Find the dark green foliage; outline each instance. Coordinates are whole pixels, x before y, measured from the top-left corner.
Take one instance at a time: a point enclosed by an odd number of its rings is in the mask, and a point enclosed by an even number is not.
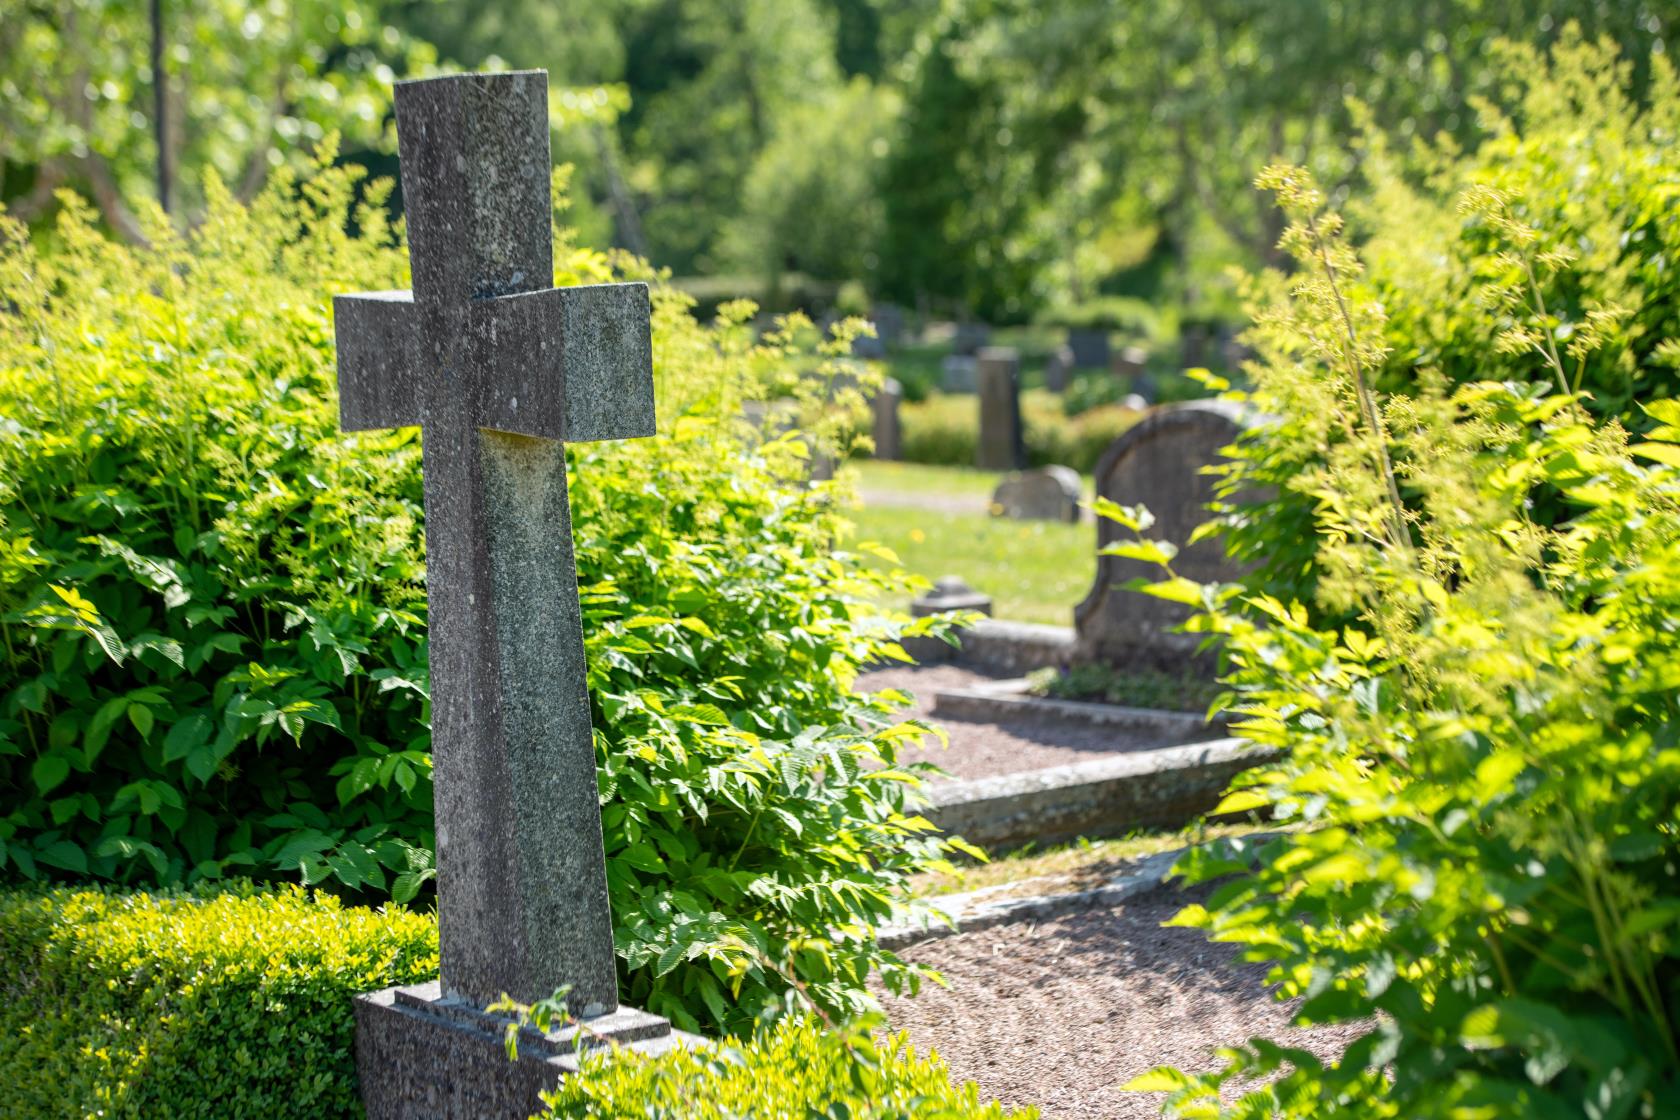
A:
[[[404,258],[373,205],[358,213],[360,237],[344,235],[357,173],[323,169],[301,183],[282,179],[249,211],[212,186],[210,219],[183,242],[156,226],[153,249],[128,249],[100,237],[72,203],[49,250],[9,223],[0,246],[0,298],[17,310],[0,318],[0,625],[0,875],[173,884],[244,875],[326,884],[370,898],[413,899],[433,873],[419,442],[415,431],[344,436],[337,427],[329,298],[333,291],[401,285]],[[688,1026],[744,1023],[786,984],[753,964],[754,953],[784,963],[830,1011],[855,1010],[872,970],[894,991],[914,987],[920,975],[877,947],[873,933],[914,872],[942,864],[946,845],[919,816],[921,774],[892,766],[897,744],[921,731],[896,723],[893,698],[850,694],[860,664],[902,656],[896,624],[870,605],[903,580],[833,548],[840,495],[830,486],[789,485],[805,471],[806,444],[792,435],[772,442],[739,422],[743,401],[791,393],[852,408],[858,391],[833,387],[847,339],[823,341],[807,323],[757,344],[738,304],[713,328],[695,323],[682,296],[657,288],[653,348],[662,434],[656,439],[574,449],[572,492],[617,939],[627,996]],[[561,241],[559,283],[596,282],[627,274]],[[832,419],[810,439],[835,439]]]
[[[361,1116],[354,1062],[352,996],[358,992],[429,979],[437,968],[436,930],[431,920],[404,910],[344,909],[330,896],[312,896],[296,888],[271,893],[235,884],[214,892],[124,895],[100,890],[0,891],[0,1094],[0,1116],[43,1120],[87,1117],[202,1117],[317,1120]]]

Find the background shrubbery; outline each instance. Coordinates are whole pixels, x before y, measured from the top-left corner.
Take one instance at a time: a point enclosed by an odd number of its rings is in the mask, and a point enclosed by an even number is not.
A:
[[[1022,418],[1028,465],[1062,464],[1088,474],[1109,444],[1141,418],[1143,413],[1114,404],[1098,405],[1070,417],[1059,398],[1044,390],[1025,390],[1021,395]],[[978,398],[972,395],[935,394],[920,402],[907,402],[900,407],[902,461],[940,465],[974,467],[978,441]]]
[[[418,432],[343,435],[336,426],[330,294],[404,283],[405,255],[380,216],[384,187],[363,188],[355,171],[322,166],[300,181],[282,175],[249,211],[212,183],[207,221],[183,240],[153,218],[151,249],[104,239],[73,200],[45,245],[7,222],[0,241],[0,620],[0,874],[148,884],[212,881],[225,876],[292,877],[370,898],[415,898],[433,872]],[[839,529],[833,487],[800,485],[807,445],[793,436],[769,441],[739,420],[745,399],[772,394],[851,403],[858,390],[836,388],[834,357],[847,348],[801,324],[758,344],[736,304],[711,328],[694,322],[683,299],[656,283],[654,341],[660,438],[574,449],[572,491],[613,906],[627,998],[688,1026],[737,1026],[786,983],[762,959],[791,970],[829,1010],[854,1010],[872,969],[893,989],[914,985],[918,974],[875,946],[872,932],[914,871],[939,864],[948,845],[920,818],[916,771],[893,767],[895,748],[917,729],[897,724],[890,699],[854,697],[849,686],[863,662],[898,656],[897,627],[869,605],[898,578],[832,546]],[[646,276],[645,268],[561,244],[559,283]],[[835,443],[831,420],[809,437]]]
[[[1680,224],[1674,220],[1675,138],[1680,132],[1680,85],[1666,55],[1639,61],[1649,80],[1643,99],[1629,93],[1634,62],[1567,29],[1550,55],[1505,42],[1486,59],[1499,94],[1477,104],[1485,138],[1466,152],[1450,141],[1398,150],[1376,132],[1365,139],[1367,184],[1345,206],[1348,228],[1366,268],[1357,298],[1384,311],[1361,344],[1376,349],[1374,383],[1386,390],[1413,392],[1432,378],[1453,385],[1477,381],[1536,382],[1588,394],[1583,403],[1592,415],[1644,432],[1652,423],[1636,404],[1680,395],[1680,283],[1671,264],[1680,250]],[[1283,431],[1245,441],[1229,490],[1272,488],[1277,500],[1228,518],[1227,547],[1258,566],[1269,590],[1310,603],[1315,572],[1312,496],[1299,485],[1343,434],[1325,408],[1309,403],[1283,411]],[[1288,315],[1284,278],[1274,273],[1250,280],[1251,342],[1274,362],[1303,363],[1268,341],[1272,322]]]
[[[1257,852],[1195,852],[1179,870],[1224,886],[1177,918],[1264,960],[1303,1024],[1355,1025],[1361,1035],[1332,1063],[1266,1039],[1228,1050],[1211,1075],[1159,1069],[1132,1087],[1170,1091],[1171,1114],[1189,1117],[1670,1117],[1680,1101],[1680,561],[1680,410],[1666,358],[1673,311],[1656,221],[1672,204],[1674,76],[1660,57],[1652,62],[1658,105],[1644,118],[1607,95],[1616,72],[1609,53],[1568,43],[1545,65],[1519,54],[1530,114],[1548,138],[1528,154],[1513,136],[1496,143],[1449,220],[1416,226],[1453,235],[1408,246],[1406,269],[1378,253],[1369,274],[1310,176],[1287,167],[1266,173],[1292,223],[1281,241],[1299,265],[1260,319],[1254,404],[1276,420],[1248,439],[1234,477],[1296,462],[1277,499],[1254,510],[1258,539],[1282,535],[1281,504],[1300,511],[1314,599],[1273,596],[1264,586],[1205,588],[1169,580],[1155,593],[1207,607],[1192,627],[1222,637],[1236,732],[1281,749],[1280,762],[1242,776],[1222,810],[1264,809],[1295,827]],[[1123,544],[1120,553],[1171,565],[1170,549]],[[1631,164],[1624,146],[1637,134],[1650,142]],[[1460,287],[1417,284],[1443,269]],[[1135,514],[1110,506],[1104,512],[1137,528]]]

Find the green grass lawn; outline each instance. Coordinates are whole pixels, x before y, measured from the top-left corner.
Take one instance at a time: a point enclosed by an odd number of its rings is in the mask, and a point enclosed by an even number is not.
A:
[[[993,596],[996,618],[1070,626],[1073,605],[1085,596],[1095,575],[1095,530],[1088,519],[1080,525],[994,518],[983,512],[957,513],[918,508],[867,504],[850,515],[858,528],[857,540],[876,541],[895,551],[906,569],[931,580],[950,574],[960,575],[976,589]],[[868,494],[944,495],[973,499],[988,499],[1002,474],[962,468],[864,460],[845,466],[859,490]],[[907,608],[908,599],[892,605]]]
[[[887,462],[872,460],[857,460],[846,464],[845,470],[852,474],[859,491],[990,497],[1003,473],[966,468],[899,462]]]
[[[932,580],[948,574],[960,575],[973,587],[994,597],[994,616],[1017,621],[1071,625],[1072,608],[1090,588],[1095,572],[1095,531],[1089,522],[1080,525],[995,518],[983,513],[965,514],[896,507],[865,507],[852,512],[860,540],[876,541],[895,551],[906,569]],[[893,605],[906,608],[907,600]]]

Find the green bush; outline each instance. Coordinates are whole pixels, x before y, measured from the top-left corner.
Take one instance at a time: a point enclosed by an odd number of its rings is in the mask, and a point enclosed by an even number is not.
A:
[[[1115,405],[1093,407],[1075,416],[1067,416],[1055,394],[1031,388],[1020,395],[1028,465],[1035,466],[1061,464],[1088,474],[1109,444],[1141,418],[1142,413]],[[901,450],[904,461],[953,466],[975,466],[978,440],[978,404],[975,396],[960,394],[933,394],[924,401],[901,405]]]
[[[70,198],[48,248],[7,222],[0,236],[0,604],[0,875],[189,884],[231,875],[294,878],[376,897],[414,898],[433,873],[419,433],[341,434],[336,423],[330,294],[405,283],[405,254],[381,218],[382,184],[357,208],[358,171],[329,168],[331,153],[301,182],[283,176],[248,210],[212,183],[207,221],[180,238],[153,215],[151,248],[124,247],[97,234],[86,209]],[[821,421],[811,437],[767,440],[738,421],[744,400],[793,395],[808,415],[830,398],[852,408],[859,391],[834,388],[847,338],[823,340],[801,319],[759,344],[747,324],[751,305],[729,304],[711,327],[694,322],[686,299],[655,281],[654,356],[660,437],[572,448],[572,499],[615,924],[626,998],[690,1026],[743,1023],[785,983],[755,966],[753,952],[786,962],[822,1005],[839,1013],[860,1007],[871,970],[897,991],[920,975],[877,947],[873,932],[916,871],[940,864],[947,846],[921,817],[920,767],[894,767],[896,746],[919,731],[895,720],[892,700],[849,691],[861,664],[899,656],[898,627],[871,605],[904,581],[832,546],[840,530],[834,487],[799,485],[809,438],[835,446],[838,421]],[[649,277],[644,266],[577,250],[561,237],[558,283]]]
[[[254,1118],[359,1116],[351,995],[357,992],[429,979],[437,969],[436,929],[432,920],[398,908],[378,913],[292,888],[270,893],[236,885],[216,892],[118,895],[105,890],[0,890],[0,1095],[0,1116],[25,1118],[212,1116]]]
[[[1273,357],[1256,372],[1256,403],[1283,421],[1256,438],[1266,448],[1317,422],[1342,437],[1296,486],[1310,498],[1319,601],[1310,606],[1231,586],[1208,588],[1169,578],[1154,593],[1209,608],[1191,627],[1223,638],[1236,732],[1281,749],[1280,761],[1243,776],[1221,810],[1264,810],[1295,828],[1252,852],[1202,851],[1179,866],[1193,880],[1230,880],[1176,918],[1269,963],[1281,997],[1299,997],[1298,1023],[1353,1026],[1357,1038],[1330,1062],[1263,1038],[1225,1052],[1211,1075],[1159,1069],[1132,1087],[1168,1091],[1172,1114],[1189,1117],[1673,1117],[1680,1114],[1680,642],[1680,401],[1644,404],[1644,443],[1546,383],[1421,380],[1416,395],[1380,394],[1372,383],[1385,364],[1384,305],[1367,297],[1359,261],[1306,176],[1287,169],[1267,172],[1293,223],[1283,240],[1302,268],[1266,329]],[[1504,250],[1520,268],[1534,248],[1517,225],[1503,228]],[[1171,550],[1128,542],[1118,553],[1171,566]],[[1102,512],[1136,528],[1141,519],[1110,504]],[[1344,628],[1314,621],[1323,616],[1352,618]]]
[[[982,1102],[973,1083],[953,1087],[938,1056],[917,1057],[901,1035],[876,1042],[865,1025],[844,1031],[826,1031],[809,1019],[786,1019],[750,1042],[730,1043],[715,1051],[678,1051],[653,1060],[598,1054],[585,1062],[583,1075],[563,1082],[558,1091],[545,1097],[544,1120],[633,1120],[809,1120],[814,1117],[878,1120],[1034,1120],[1036,1109],[1007,1112],[995,1102]]]
[[[1680,395],[1680,278],[1672,264],[1680,250],[1680,222],[1674,221],[1675,136],[1680,127],[1680,82],[1667,55],[1652,54],[1644,101],[1629,97],[1631,61],[1618,59],[1613,47],[1586,43],[1570,28],[1547,56],[1528,46],[1505,44],[1488,59],[1500,97],[1479,107],[1483,140],[1467,152],[1449,141],[1394,151],[1380,135],[1370,135],[1362,165],[1367,181],[1346,205],[1349,229],[1367,269],[1348,292],[1350,303],[1380,307],[1384,314],[1362,341],[1381,352],[1373,375],[1381,389],[1414,393],[1425,379],[1534,383],[1585,394],[1583,404],[1593,415],[1641,432],[1651,424],[1636,404]],[[1328,410],[1313,404],[1284,412],[1289,438],[1245,440],[1231,491],[1274,492],[1276,501],[1229,517],[1228,544],[1279,597],[1313,601],[1312,499],[1295,484],[1322,464],[1324,448],[1343,439]],[[1251,279],[1246,294],[1256,325],[1248,339],[1270,363],[1301,361],[1269,327],[1287,305],[1286,280],[1277,274]]]

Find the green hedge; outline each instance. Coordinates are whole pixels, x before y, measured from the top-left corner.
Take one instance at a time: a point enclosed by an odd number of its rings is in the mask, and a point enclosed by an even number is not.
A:
[[[120,894],[97,890],[0,891],[0,1116],[46,1120],[53,1117],[322,1117],[359,1115],[353,1044],[352,993],[429,979],[438,969],[434,921],[398,907],[384,912],[342,907],[334,898],[291,888],[269,893],[246,886],[210,893]]]
[[[1007,1112],[995,1102],[983,1102],[973,1082],[953,1087],[942,1062],[934,1054],[922,1059],[909,1049],[902,1035],[876,1043],[863,1027],[844,1032],[824,1031],[810,1019],[788,1020],[751,1042],[733,1043],[714,1052],[679,1051],[656,1060],[616,1059],[603,1055],[586,1065],[585,1075],[565,1082],[556,1093],[544,1098],[550,1107],[542,1120],[738,1120],[978,1120],[1034,1120],[1037,1109]]]

